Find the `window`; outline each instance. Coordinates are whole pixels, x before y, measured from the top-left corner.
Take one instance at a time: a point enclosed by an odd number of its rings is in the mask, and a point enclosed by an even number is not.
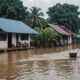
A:
[[[0,41],[5,41],[6,39],[6,34],[2,33],[0,33]]]
[[[21,34],[21,40],[28,40],[28,35],[26,34]]]

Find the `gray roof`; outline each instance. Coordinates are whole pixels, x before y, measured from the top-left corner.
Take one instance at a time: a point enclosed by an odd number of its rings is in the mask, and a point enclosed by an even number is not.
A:
[[[12,20],[10,19],[0,18],[0,29],[6,32],[11,33],[19,33],[32,34],[36,34],[38,33],[27,25],[20,21]]]

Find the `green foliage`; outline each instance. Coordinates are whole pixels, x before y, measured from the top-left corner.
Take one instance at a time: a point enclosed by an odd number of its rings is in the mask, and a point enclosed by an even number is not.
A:
[[[46,20],[43,18],[41,17],[44,15],[42,11],[41,13],[41,9],[36,7],[32,7],[29,12],[28,10],[27,12],[27,7],[24,7],[22,2],[19,0],[0,0],[0,17],[12,19],[17,20],[23,21],[24,22],[33,28],[38,27],[45,27],[47,24],[47,20]]]
[[[20,20],[25,22],[25,19],[28,14],[29,13],[25,10],[28,9],[22,5],[24,4],[19,0],[0,0],[0,17],[2,17],[11,19]]]
[[[67,3],[62,5],[58,3],[59,4],[57,4],[54,6],[49,8],[47,13],[49,17],[49,19],[48,19],[50,23],[52,23],[60,25],[65,26],[74,32],[78,33],[79,26],[79,22],[78,17],[80,13],[78,11],[78,6],[71,5],[67,4]]]
[[[39,27],[44,28],[48,26],[48,20],[43,18],[40,18],[40,20],[41,26]]]
[[[79,34],[80,32],[80,16],[78,20],[79,24]]]
[[[43,47],[47,47],[54,46],[57,42],[57,37],[56,37],[58,34],[52,31],[48,28],[43,29],[39,28],[34,29],[38,32],[39,32],[39,34],[33,37],[33,41],[34,39],[38,44],[39,42],[39,45]]]
[[[42,25],[40,21],[42,16],[44,15],[42,11],[41,13],[41,9],[36,7],[32,7],[30,10],[29,18],[31,26],[33,27],[31,28],[34,28],[38,26],[40,26],[41,28]]]

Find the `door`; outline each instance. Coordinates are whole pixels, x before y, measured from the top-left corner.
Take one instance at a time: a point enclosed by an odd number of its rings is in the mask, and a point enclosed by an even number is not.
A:
[[[12,46],[12,34],[10,33],[8,33],[8,48],[11,48]]]
[[[18,41],[19,37],[17,33],[16,36],[16,45],[19,41],[19,39]]]

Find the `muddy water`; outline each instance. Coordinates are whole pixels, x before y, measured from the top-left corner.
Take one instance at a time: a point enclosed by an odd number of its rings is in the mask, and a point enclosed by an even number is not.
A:
[[[1,54],[0,55],[0,80],[80,80],[80,56],[79,58],[80,54],[76,59],[73,59],[69,58],[68,53],[70,52],[67,50],[74,49],[72,50],[76,49],[76,46],[74,45],[72,46],[61,47],[49,48],[44,48],[36,49],[25,51],[20,51],[12,52]]]

